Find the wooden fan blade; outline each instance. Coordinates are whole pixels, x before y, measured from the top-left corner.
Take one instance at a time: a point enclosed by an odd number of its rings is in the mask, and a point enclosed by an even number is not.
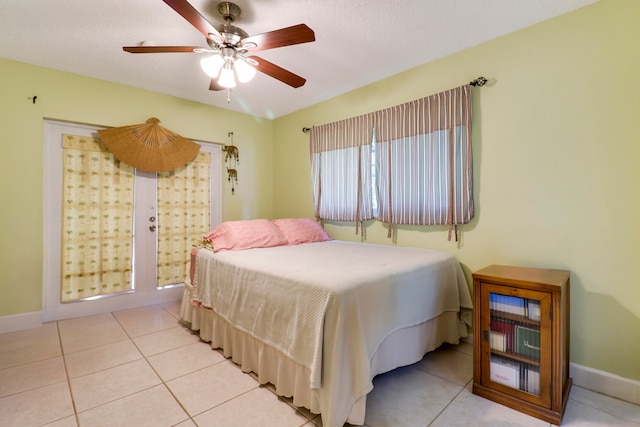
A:
[[[257,70],[295,88],[302,87],[307,80],[270,62],[256,56],[251,56],[249,57],[255,60],[259,63],[256,67]]]
[[[215,79],[211,79],[209,87],[209,90],[216,91],[225,90],[226,88],[218,84],[216,80]]]
[[[241,45],[250,42],[257,44],[256,48],[251,49],[251,51],[258,51],[276,48],[286,46],[315,41],[315,33],[307,25],[303,24],[297,25],[277,30],[248,37],[242,40]]]
[[[222,37],[218,31],[210,24],[208,20],[203,17],[192,5],[185,0],[162,0],[190,23],[207,38],[212,39],[208,34],[213,34],[222,40]]]
[[[203,49],[199,46],[128,46],[123,48],[123,50],[130,53],[155,53],[178,52],[194,52],[195,49]]]

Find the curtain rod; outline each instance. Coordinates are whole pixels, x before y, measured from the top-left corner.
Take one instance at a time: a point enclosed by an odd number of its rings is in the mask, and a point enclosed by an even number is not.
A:
[[[481,87],[485,85],[488,81],[485,77],[481,76],[469,82],[469,85],[476,87]],[[309,133],[311,129],[312,128],[307,127],[303,127],[302,130],[303,133]]]

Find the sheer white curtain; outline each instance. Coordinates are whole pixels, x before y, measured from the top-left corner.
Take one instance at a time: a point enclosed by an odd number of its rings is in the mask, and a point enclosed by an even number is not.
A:
[[[379,111],[375,113],[378,197],[378,220],[389,223],[389,236],[393,224],[430,225],[449,224],[449,239],[452,229],[456,230],[456,225],[469,222],[474,213],[472,170],[471,121],[471,92],[469,84],[461,87]]]
[[[371,156],[373,121],[373,115],[366,115],[311,128],[311,155],[315,216],[320,219],[339,221],[360,221],[373,218],[371,186]]]

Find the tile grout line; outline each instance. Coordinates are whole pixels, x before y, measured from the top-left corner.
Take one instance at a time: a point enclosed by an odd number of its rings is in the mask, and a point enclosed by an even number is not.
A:
[[[185,412],[193,422],[197,425],[197,424],[193,418],[194,418],[214,408],[218,407],[239,397],[244,395],[249,392],[261,386],[257,381],[257,386],[238,395],[224,401],[212,407],[206,409],[199,413],[192,416],[189,413],[179,400],[173,393],[166,383],[161,379],[173,397],[178,402]],[[232,360],[227,358],[223,356],[223,360],[212,365],[207,366],[199,369],[190,373],[197,372],[201,370],[207,369],[211,367],[220,363],[230,362],[233,366],[239,368]],[[223,353],[217,349],[213,349],[212,347],[212,351],[216,351],[221,354]],[[210,345],[211,344],[200,339],[200,342]],[[179,319],[178,319],[183,329],[187,329],[182,324]],[[194,334],[194,331],[188,329],[188,332]],[[252,376],[247,373],[242,372],[240,373]],[[172,381],[180,377],[178,377],[171,380]],[[152,365],[152,369],[155,371]],[[158,374],[159,378],[161,376]],[[254,380],[256,379],[252,377]]]
[[[188,413],[181,404],[175,397],[163,380],[150,363],[147,358],[124,327],[118,320],[116,316],[111,311],[110,314],[121,328],[125,334],[127,338],[117,342],[129,341],[139,351],[141,358],[135,361],[144,360],[158,377],[160,383],[148,387],[131,393],[106,402],[104,402],[97,406],[85,409],[84,412],[106,405],[131,396],[141,392],[149,390],[161,384],[165,386],[173,397],[184,411],[188,418],[193,421]],[[89,375],[93,375],[93,374],[117,367],[123,366],[133,362],[122,363],[118,365],[103,369],[83,375],[77,378]],[[80,425],[79,422],[78,413],[72,393],[72,401],[77,424]],[[64,351],[63,354],[63,359],[65,363],[65,368],[70,389],[72,391],[68,371],[66,365],[66,359],[64,359]],[[58,334],[60,341],[62,337]],[[187,419],[180,421],[184,423]]]
[[[63,346],[59,323],[60,322],[56,321],[56,329],[62,357],[68,387],[72,405],[76,424],[78,426],[80,425],[78,413],[71,383],[71,379],[69,374],[66,357],[66,353]]]
[[[176,401],[180,407],[188,417],[187,419],[191,421],[196,425],[197,425],[195,421],[189,412],[182,403],[173,392],[162,377],[157,371],[148,359],[149,358],[145,355],[132,338],[130,338],[132,343],[138,350],[142,355],[144,359],[149,366],[158,377],[162,384],[172,397]],[[161,306],[160,307],[166,312],[173,316],[173,315]],[[161,352],[148,357],[150,357],[163,353],[165,352]],[[187,420],[184,420],[177,424],[185,422]]]
[[[238,395],[224,401],[193,416],[186,410],[162,378],[160,378],[163,383],[172,395],[184,410],[193,422],[195,423],[194,417],[198,416],[214,408],[219,407],[231,401],[247,394],[259,388],[265,388],[278,398],[282,398],[275,391],[259,382],[257,375],[252,372],[243,372],[240,365],[237,364],[230,358],[225,357],[220,349],[210,348],[223,356],[223,360],[217,363],[199,369],[195,371],[207,369],[210,367],[220,363],[229,363],[243,375],[247,375],[255,381],[256,385],[257,386]],[[309,418],[294,405],[287,402],[285,402],[297,412],[306,418],[306,419],[303,425],[309,422],[318,415],[315,413],[313,418]],[[180,318],[177,319],[181,327],[192,334],[199,335],[183,324]],[[210,344],[200,339],[201,342],[210,346]],[[160,376],[151,365],[151,367],[154,371],[160,377]],[[168,312],[163,306],[162,308]],[[177,379],[175,378],[170,381]]]
[[[147,357],[142,350],[137,344],[133,338],[122,324],[115,315],[114,312],[110,313],[118,324],[122,329],[126,335],[128,339],[140,354],[141,354],[142,358],[151,369],[156,375],[160,381],[160,384],[163,385],[184,412],[188,418],[186,418],[190,420],[195,423],[195,422],[189,413],[183,405],[177,398],[157,371],[153,366],[148,359],[148,357],[155,356],[156,354]],[[160,304],[159,306],[161,309],[169,314],[173,317],[175,317],[166,310]],[[157,386],[158,385],[153,386],[141,391],[145,391]],[[142,336],[149,335],[156,332],[151,332],[147,334],[139,335]],[[179,424],[186,421],[186,419],[180,422]],[[165,352],[163,352],[157,354],[161,354]],[[135,393],[139,393],[139,391]],[[122,398],[117,399],[118,400]]]
[[[160,383],[150,386],[138,391],[101,404],[93,408],[96,408],[133,395],[133,394],[148,390],[158,385],[163,384],[175,400],[183,410],[190,420],[195,424],[194,418],[186,410],[181,403],[172,392],[168,386],[168,382],[172,381],[176,378],[172,379],[165,381],[151,364],[150,359],[151,358],[169,351],[171,350],[163,350],[162,352],[147,356],[143,354],[139,347],[136,344],[133,339],[116,318],[116,321],[125,332],[126,337],[123,337],[122,342],[128,342],[134,345],[132,346],[137,349],[140,354],[140,359],[135,359],[138,361],[144,359],[159,379]],[[56,321],[55,325],[57,336],[52,339],[57,339],[58,344],[62,358],[67,383],[71,400],[74,416],[76,421],[76,425],[80,426],[79,419],[79,415],[74,396],[74,391],[71,385],[70,370],[73,370],[73,363],[71,363],[71,368],[68,364],[68,357],[70,357],[77,352],[66,352],[63,345],[63,341],[61,335],[61,329],[65,329],[60,322]],[[587,406],[605,414],[616,418],[616,419],[628,422],[631,421],[632,425],[637,425],[635,421],[627,418],[621,418],[616,415],[615,410],[608,408],[604,408],[594,404],[593,402],[583,401],[570,396],[570,399],[576,403]],[[444,414],[454,401],[461,396],[469,384],[468,381],[451,399],[435,416],[426,426],[433,426],[437,424],[437,420],[442,416],[444,420]],[[245,375],[250,375],[259,388],[265,387],[273,394],[280,398],[272,388],[265,385],[260,385],[256,377],[250,373],[241,372]],[[421,369],[413,368],[417,370],[434,376],[443,380],[454,384],[460,387],[460,384],[449,379],[440,376],[439,374],[425,371]],[[216,407],[227,403],[237,397],[242,396],[256,389],[254,388],[246,391],[215,406]],[[314,418],[308,418],[309,415],[316,415],[311,413],[307,414],[297,411],[307,418],[306,422],[310,422],[315,426]],[[240,369],[240,366],[230,360],[231,359],[224,358],[224,360],[217,363],[222,363],[226,361],[233,364],[235,369]],[[60,422],[66,419],[70,421],[71,417],[68,415],[56,420],[50,421],[48,422],[52,423]],[[455,348],[456,351],[462,354],[469,355],[464,351],[460,351],[460,348]],[[38,361],[37,361],[23,363],[26,365],[39,362]],[[288,402],[285,402],[295,409],[298,408]],[[189,422],[185,419],[178,423]],[[186,331],[192,332],[187,328],[182,328]],[[207,411],[203,411],[196,415],[200,415]],[[168,311],[165,307],[162,307],[163,310]],[[63,380],[56,384],[62,384]],[[67,340],[70,336],[65,335]],[[47,359],[54,358],[59,356],[55,356]],[[114,317],[114,313],[109,313]],[[172,317],[176,318],[177,317],[172,314]],[[142,317],[140,321],[145,321]],[[221,351],[216,349],[217,353]],[[84,410],[80,413],[83,413],[87,410]],[[38,389],[45,386],[37,387]],[[125,363],[121,363],[119,367]],[[545,424],[546,427],[550,426]],[[204,367],[199,369],[205,369]],[[473,379],[469,380],[473,382]],[[608,397],[610,396],[604,395],[602,395]],[[613,400],[619,400],[618,398]],[[201,339],[200,341],[204,343]],[[184,346],[180,346],[179,348]],[[206,410],[212,409],[210,408]]]
[[[466,386],[466,384],[461,387],[461,388],[451,399],[445,406],[433,419],[427,426],[428,427],[432,426],[434,422],[436,422],[438,419],[448,408],[461,393],[465,390]]]

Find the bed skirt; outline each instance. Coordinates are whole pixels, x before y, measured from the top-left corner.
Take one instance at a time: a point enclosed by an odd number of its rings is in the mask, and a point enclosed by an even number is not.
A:
[[[180,311],[181,319],[194,331],[199,331],[199,335],[202,340],[210,343],[212,348],[222,350],[224,356],[240,366],[243,372],[254,372],[257,376],[260,384],[272,383],[277,394],[292,399],[295,406],[304,407],[316,414],[321,414],[320,397],[321,390],[310,388],[310,369],[295,362],[279,351],[248,334],[236,328],[212,310],[205,307],[191,305],[193,287],[187,278]],[[373,376],[390,371],[398,367],[412,364],[422,359],[426,353],[435,349],[444,343],[458,344],[460,337],[467,337],[467,328],[456,312],[445,312],[440,316],[413,327],[400,330],[388,336],[381,344],[371,359],[371,371]],[[365,424],[366,396],[353,396],[353,404],[346,420],[349,424],[358,425]]]

